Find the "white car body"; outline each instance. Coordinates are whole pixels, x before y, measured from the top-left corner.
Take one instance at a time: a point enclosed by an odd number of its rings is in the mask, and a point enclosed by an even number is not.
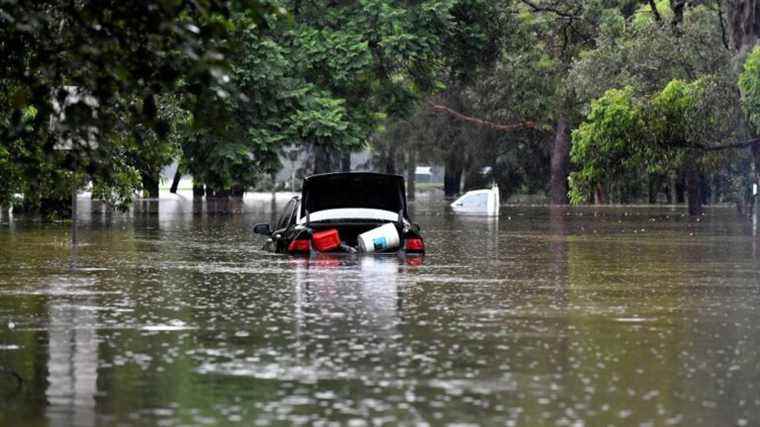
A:
[[[469,191],[455,201],[450,205],[454,212],[458,214],[470,215],[499,216],[500,202],[498,186],[494,185],[491,189],[485,189]]]
[[[387,210],[362,208],[339,208],[337,209],[329,209],[315,212],[309,214],[309,221],[314,222],[334,220],[361,220],[378,221],[397,222],[399,218],[399,213],[395,213]],[[298,224],[305,224],[307,220],[305,216],[298,219]],[[405,225],[409,224],[405,217],[403,220]]]

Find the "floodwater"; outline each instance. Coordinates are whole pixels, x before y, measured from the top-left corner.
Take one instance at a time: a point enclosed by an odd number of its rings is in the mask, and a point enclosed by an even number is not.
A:
[[[553,211],[544,207],[504,207],[498,220],[456,217],[446,211],[444,202],[422,198],[413,207],[414,218],[422,227],[429,252],[423,259],[389,256],[304,259],[262,252],[263,239],[250,233],[253,223],[271,220],[273,206],[265,194],[233,207],[237,215],[214,214],[215,206],[194,206],[187,198],[168,196],[158,204],[142,204],[127,217],[91,213],[88,199],[79,199],[84,216],[74,271],[70,271],[69,224],[40,225],[17,218],[0,219],[0,426],[178,425],[363,425],[752,426],[760,425],[760,249],[749,222],[736,217],[732,209],[709,209],[700,222],[687,219],[682,208],[589,208]]]

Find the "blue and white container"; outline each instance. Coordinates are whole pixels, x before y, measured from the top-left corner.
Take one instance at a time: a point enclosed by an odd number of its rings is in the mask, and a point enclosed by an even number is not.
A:
[[[392,223],[387,223],[382,226],[373,229],[359,235],[357,239],[360,251],[366,253],[379,252],[397,249],[400,244],[400,238],[396,226]]]

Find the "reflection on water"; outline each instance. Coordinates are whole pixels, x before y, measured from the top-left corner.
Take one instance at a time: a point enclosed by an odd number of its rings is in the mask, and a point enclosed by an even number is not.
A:
[[[326,330],[338,330],[346,328],[346,321],[359,321],[358,327],[367,330],[379,336],[390,333],[397,324],[399,312],[398,276],[404,272],[403,258],[394,256],[348,257],[323,255],[312,259],[302,259],[292,260],[295,269],[295,311],[297,315],[299,332],[309,327],[303,312],[310,312],[310,319],[323,323],[320,327]],[[350,316],[345,316],[346,310],[357,310]],[[336,324],[324,324],[325,320]],[[422,260],[421,256],[414,259]]]
[[[54,300],[49,302],[48,315],[50,326],[48,330],[48,387],[45,394],[48,402],[46,414],[51,426],[80,426],[95,425],[95,398],[97,390],[97,372],[98,360],[95,311],[90,308],[93,302],[92,297],[82,299],[86,306],[82,306]],[[51,290],[56,294],[66,293],[68,288],[86,288],[95,283],[68,283],[64,280],[51,284]]]
[[[251,233],[253,223],[271,221],[290,196],[265,194],[224,205],[194,202],[187,194],[141,203],[129,217],[109,214],[81,198],[83,221],[77,271],[68,271],[68,225],[40,225],[12,217],[0,225],[0,366],[18,372],[25,380],[21,391],[9,380],[0,376],[0,425],[286,425],[337,422],[352,425],[399,424],[552,425],[759,425],[760,417],[758,390],[760,331],[758,268],[751,223],[742,222],[729,210],[712,209],[697,223],[670,209],[591,209],[505,208],[496,219],[457,217],[446,212],[444,202],[421,197],[414,207],[415,221],[421,223],[429,252],[423,257],[320,256],[308,259],[269,254],[261,250],[262,240]]]

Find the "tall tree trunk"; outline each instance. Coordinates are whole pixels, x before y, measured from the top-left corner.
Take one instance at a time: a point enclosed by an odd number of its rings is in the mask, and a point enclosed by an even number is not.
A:
[[[671,24],[674,29],[677,29],[683,21],[684,12],[686,5],[686,0],[671,0],[670,3],[671,9],[673,12],[673,16]]]
[[[461,179],[464,168],[464,157],[466,150],[462,135],[462,124],[456,121],[449,115],[447,119],[449,131],[445,137],[448,141],[449,146],[444,165],[444,193],[446,198],[449,199],[456,197],[461,191]],[[446,101],[454,109],[459,112],[466,113],[463,100],[461,95],[462,89],[455,83],[447,92],[445,96]]]
[[[557,122],[551,158],[551,176],[550,183],[551,205],[564,205],[568,204],[568,194],[567,179],[569,171],[569,154],[570,150],[569,135],[569,127],[568,120],[563,113],[559,118]]]
[[[207,199],[210,198],[216,198],[218,199],[227,198],[233,193],[231,192],[233,191],[222,188],[211,188],[207,187],[206,190],[206,195]]]
[[[328,159],[326,159],[326,150],[324,146],[320,144],[316,144],[314,147],[314,164],[313,173],[316,174],[324,173],[328,171],[326,164]]]
[[[230,196],[236,198],[241,198],[243,197],[245,192],[245,188],[242,184],[238,183],[233,183],[229,192]],[[273,192],[276,187],[276,186],[273,179]]]
[[[334,153],[330,146],[322,144],[315,144],[314,149],[314,174],[319,174],[333,172],[337,171],[334,165]]]
[[[729,3],[729,12],[731,31],[731,37],[733,46],[736,51],[741,51],[754,45],[760,34],[760,1],[756,0],[735,0]]]
[[[397,162],[397,144],[391,142],[388,147],[388,151],[385,160],[385,165],[384,172],[390,174],[397,174],[396,160]]]
[[[198,183],[194,182],[193,185],[193,197],[196,198],[203,198],[205,194],[205,188],[203,184]]]
[[[144,192],[144,196],[147,198],[159,198],[159,191],[160,175],[157,173],[142,173],[142,180]]]
[[[461,185],[461,180],[462,168],[460,167],[454,169],[450,168],[446,168],[444,172],[444,192],[446,198],[454,198],[460,193]]]
[[[278,173],[271,173],[270,177],[271,179],[272,184],[271,191],[271,195],[273,200],[276,200],[277,186],[276,178],[277,174]],[[242,191],[240,195],[240,198],[242,198],[244,193],[244,191]]]
[[[341,171],[344,172],[350,172],[351,170],[351,153],[349,152],[345,152],[341,154]]]
[[[71,246],[72,254],[70,264],[70,269],[74,270],[76,263],[76,254],[78,242],[77,228],[78,216],[78,198],[78,194],[76,186],[72,189],[71,200]]]
[[[659,179],[650,173],[648,181],[648,204],[652,205],[657,203],[657,196],[659,192]]]
[[[463,170],[463,168],[460,150],[451,150],[454,152],[450,152],[445,164],[444,175],[444,192],[446,198],[452,198],[459,194],[461,187],[461,177]]]
[[[701,197],[701,202],[703,206],[710,205],[710,198],[712,194],[712,190],[710,186],[707,178],[704,174],[700,173],[699,176],[699,181]]]
[[[676,194],[676,204],[682,204],[686,203],[686,190],[684,184],[684,175],[680,173],[675,182]]]
[[[699,176],[699,171],[696,165],[691,165],[686,172],[686,185],[688,208],[688,212],[690,216],[702,215],[703,210],[702,202],[703,200]]]
[[[606,194],[604,186],[600,183],[599,183],[595,185],[594,194],[594,203],[597,205],[601,205],[606,204],[607,197]]]
[[[407,151],[407,160],[406,165],[407,177],[406,181],[407,187],[407,200],[411,201],[415,200],[416,186],[416,169],[417,165],[416,158],[416,152],[413,147],[409,147]]]
[[[180,182],[182,175],[180,168],[178,166],[175,172],[172,183],[170,189],[170,193],[175,194],[176,194],[178,190],[178,186]]]

